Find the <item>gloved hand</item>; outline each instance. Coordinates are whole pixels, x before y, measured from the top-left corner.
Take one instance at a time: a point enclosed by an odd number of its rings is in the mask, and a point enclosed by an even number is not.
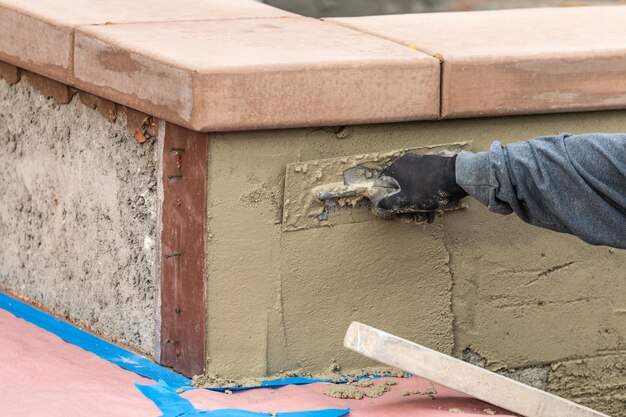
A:
[[[431,215],[425,217],[431,222],[434,218],[434,211],[447,204],[459,200],[468,195],[457,183],[455,172],[456,155],[451,157],[438,155],[419,155],[409,152],[400,157],[383,169],[382,175],[395,179],[399,185],[400,190],[378,201],[375,206],[375,211],[384,216],[395,214],[430,212]]]

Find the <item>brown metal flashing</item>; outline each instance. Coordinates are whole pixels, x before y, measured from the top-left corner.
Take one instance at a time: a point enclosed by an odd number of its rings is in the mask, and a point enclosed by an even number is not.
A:
[[[58,104],[67,104],[72,100],[74,93],[71,87],[63,83],[54,80],[33,72],[25,71],[29,83],[43,95],[47,98],[53,99]]]
[[[79,91],[78,93],[80,101],[86,106],[92,109],[96,110],[111,123],[115,122],[117,118],[117,105],[113,102],[105,99],[83,91]],[[127,116],[127,127],[130,123],[130,120]]]
[[[208,135],[192,131],[167,123],[163,143],[163,170],[162,174],[163,190],[161,247],[160,257],[161,275],[161,363],[187,376],[193,376],[204,372],[206,355],[205,296],[205,244],[207,165],[208,159]]]
[[[17,67],[0,61],[0,78],[5,80],[10,86],[20,81],[21,77],[21,70]]]

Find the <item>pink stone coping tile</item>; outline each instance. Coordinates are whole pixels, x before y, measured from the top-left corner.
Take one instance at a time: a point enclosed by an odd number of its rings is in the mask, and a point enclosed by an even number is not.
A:
[[[314,19],[298,17],[278,19],[255,19],[220,21],[105,25],[79,27],[76,34],[74,69],[75,83],[82,89],[197,131],[220,131],[384,122],[438,118],[439,108],[439,63],[437,59],[402,45]]]
[[[4,0],[0,0],[0,60],[16,65],[70,84],[73,46],[73,27],[85,25],[103,25],[117,23],[155,22],[226,19],[269,18],[295,16],[291,13],[261,3],[249,0]]]
[[[554,8],[448,13],[418,14],[327,19],[327,21],[352,28],[406,45],[413,45],[416,49],[443,59],[442,98],[442,116],[449,118],[458,117],[614,109],[626,107],[626,6]]]
[[[151,114],[193,130],[220,131],[408,121],[428,119],[618,109],[626,107],[626,6],[578,7],[338,18],[323,22],[295,15],[251,0],[0,0],[0,60]]]

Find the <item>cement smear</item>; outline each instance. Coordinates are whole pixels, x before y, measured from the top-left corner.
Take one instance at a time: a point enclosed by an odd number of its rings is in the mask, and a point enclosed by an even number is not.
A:
[[[380,171],[395,159],[407,152],[422,154],[431,154],[452,155],[463,150],[470,150],[470,143],[463,143],[428,146],[416,148],[347,156],[294,163],[286,166],[283,211],[283,229],[289,231],[361,221],[371,221],[380,220],[372,213],[367,196],[367,190],[363,190],[355,195],[325,202],[319,199],[317,192],[321,191],[330,192],[340,192],[344,187],[343,172],[351,167],[361,166],[375,169]]]
[[[123,115],[113,125],[95,111],[81,104],[76,96],[68,105],[58,105],[44,98],[23,79],[11,88],[0,79],[0,160],[3,170],[0,180],[0,234],[2,241],[0,252],[0,285],[43,304],[58,314],[86,323],[95,330],[115,339],[120,339],[145,352],[154,353],[154,297],[156,226],[156,149],[154,141],[140,145],[125,131]]]
[[[446,232],[446,245],[451,255],[450,269],[454,277],[452,310],[455,316],[455,355],[460,356],[463,349],[469,347],[485,359],[487,368],[494,370],[534,367],[574,358],[591,357],[625,349],[626,327],[620,309],[626,299],[626,283],[623,272],[626,267],[626,252],[587,245],[575,237],[550,232],[525,225],[514,217],[495,216],[470,200],[468,212],[473,214],[471,222],[453,212],[443,218]],[[472,235],[472,239],[463,236],[464,232]]]
[[[431,225],[405,224],[389,221],[360,221],[286,232],[282,229],[285,168],[288,164],[471,140],[473,151],[486,150],[494,139],[509,142],[563,132],[626,131],[626,111],[620,111],[412,123],[349,127],[350,134],[341,138],[328,129],[299,129],[210,135],[207,267],[207,287],[209,371],[233,378],[268,375],[285,369],[318,372],[334,361],[343,368],[359,368],[373,364],[341,346],[349,322],[357,320],[460,358],[467,347],[483,357],[489,370],[510,369],[515,373],[535,372],[539,381],[545,381],[545,366],[556,362],[623,351],[626,334],[623,311],[626,298],[626,252],[590,246],[573,237],[533,228],[513,216],[498,216],[470,199],[468,209],[448,212]]]
[[[233,379],[223,378],[216,374],[211,374],[197,375],[192,378],[192,386],[196,388],[228,388],[251,387],[260,386],[263,382],[284,379],[299,376],[303,376],[297,371],[292,372],[285,372],[273,375],[270,377],[265,378],[245,377],[247,378]],[[337,378],[341,377],[338,374]]]
[[[361,388],[372,387],[373,381],[370,377],[377,376],[396,377],[400,378],[405,377],[405,372],[393,368],[385,367],[368,367],[362,369],[344,372],[337,368],[331,369],[327,372],[317,373],[308,373],[301,370],[275,373],[267,377],[247,377],[236,379],[230,379],[221,377],[220,375],[209,373],[202,375],[197,375],[192,378],[192,386],[198,388],[227,388],[260,386],[263,382],[270,381],[280,380],[292,377],[303,377],[339,383],[340,381],[344,385],[348,383]],[[395,385],[395,381],[391,379],[386,379],[382,382],[387,385]]]
[[[553,393],[565,397],[614,417],[626,417],[626,353],[617,354],[611,354],[598,357],[567,361],[552,365],[548,381],[548,390]]]

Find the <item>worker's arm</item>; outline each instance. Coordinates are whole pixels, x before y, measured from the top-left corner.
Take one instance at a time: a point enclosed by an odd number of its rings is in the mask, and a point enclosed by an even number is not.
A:
[[[598,134],[576,135],[563,134],[558,136],[542,137],[525,142],[514,143],[506,146],[494,141],[489,151],[479,153],[461,152],[453,161],[456,182],[464,191],[484,204],[492,211],[502,214],[516,213],[525,222],[548,229],[573,234],[592,244],[626,248],[626,134]],[[436,169],[444,177],[450,175],[450,162],[442,157]],[[441,190],[438,194],[454,193],[456,189],[446,185],[436,184]],[[383,200],[379,202],[383,210],[391,205]],[[411,176],[417,185],[421,182],[419,176]],[[414,172],[419,163],[412,165]],[[431,177],[434,168],[430,167]]]

